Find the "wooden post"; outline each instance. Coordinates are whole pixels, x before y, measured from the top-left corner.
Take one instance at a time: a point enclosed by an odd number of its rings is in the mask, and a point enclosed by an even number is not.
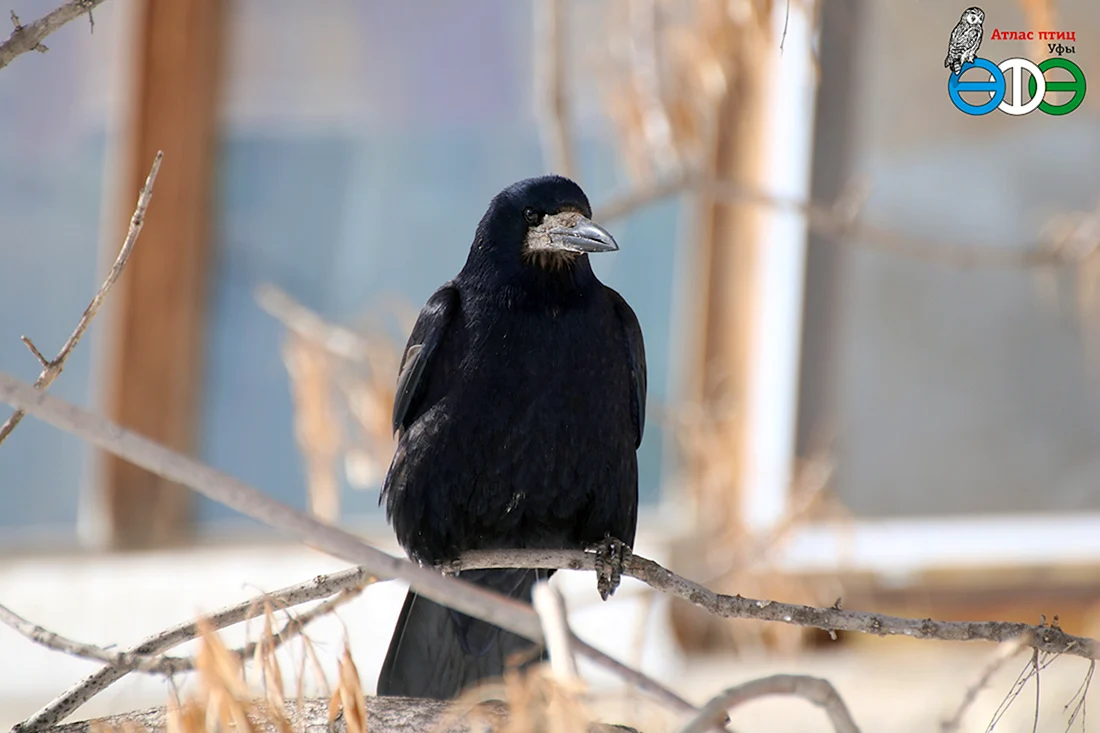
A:
[[[748,386],[748,350],[752,344],[751,315],[757,289],[755,265],[765,210],[755,203],[712,197],[700,192],[695,216],[696,238],[693,282],[697,284],[694,318],[688,321],[694,327],[692,369],[687,372],[686,397],[691,402],[706,405],[730,405],[736,413],[745,405]],[[740,35],[744,42],[733,44],[727,64],[729,87],[716,112],[709,155],[704,161],[704,174],[715,180],[734,183],[748,190],[761,190],[764,177],[762,140],[767,116],[765,86],[767,78],[757,47],[765,42],[764,29],[746,26]],[[740,498],[726,487],[720,494],[704,498],[701,514],[722,524],[739,521]],[[723,424],[723,439],[735,465],[725,465],[730,474],[741,476],[744,438],[736,418]]]
[[[746,442],[741,419],[749,388],[749,352],[752,342],[752,310],[757,294],[756,265],[765,211],[757,204],[713,197],[699,192],[694,219],[693,303],[685,322],[692,331],[682,393],[686,403],[704,406],[711,412],[728,405],[731,415],[709,414],[705,431],[727,451],[717,466],[713,449],[699,455],[688,455],[686,469],[697,509],[693,537],[672,549],[672,564],[689,575],[718,537],[727,541],[741,524],[741,495],[738,480],[744,473]],[[716,108],[709,140],[709,153],[702,162],[704,175],[757,191],[765,181],[763,140],[767,118],[767,75],[761,47],[769,40],[770,18],[746,21],[729,47],[725,65],[728,90]],[[730,644],[724,623],[683,603],[673,603],[670,620],[681,646],[687,650],[724,648]],[[700,566],[695,574],[708,572]]]
[[[129,133],[123,174],[126,192],[138,192],[156,150],[163,148],[165,159],[139,247],[113,294],[116,320],[105,360],[106,412],[111,419],[179,450],[192,450],[200,400],[207,276],[210,264],[211,226],[224,20],[223,0],[188,0],[184,2],[137,0]],[[120,549],[136,549],[177,542],[189,533],[189,492],[114,457],[104,456],[98,485],[104,504],[109,546]],[[117,215],[121,231],[130,215],[132,196],[120,197],[126,208]]]

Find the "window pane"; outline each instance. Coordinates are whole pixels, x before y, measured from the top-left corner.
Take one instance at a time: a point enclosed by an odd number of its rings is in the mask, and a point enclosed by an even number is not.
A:
[[[878,252],[855,247],[845,259],[840,396],[842,431],[837,491],[846,506],[862,517],[1098,510],[1096,445],[1100,444],[1100,391],[1097,387],[1096,305],[1080,309],[1077,298],[1096,286],[1091,264],[1079,276],[1068,269],[1042,271],[1034,266],[959,266],[932,254],[924,261],[890,252],[893,243],[884,237]],[[864,60],[889,56],[897,61],[886,66],[858,62],[854,169],[875,184],[864,213],[868,223],[938,247],[1019,252],[1038,247],[1044,226],[1060,213],[1095,210],[1100,187],[1100,113],[1088,101],[1072,114],[1059,117],[1038,112],[1015,118],[996,110],[980,119],[960,113],[947,98],[945,70],[928,62],[929,39],[944,33],[953,20],[915,5],[866,3]],[[1014,56],[1035,57],[1033,45],[987,41],[979,54],[997,63]],[[1088,27],[1094,3],[1067,2],[1059,6],[1059,28]],[[997,22],[1002,28],[1022,16],[998,8]],[[1088,56],[1073,57],[1087,69]]]

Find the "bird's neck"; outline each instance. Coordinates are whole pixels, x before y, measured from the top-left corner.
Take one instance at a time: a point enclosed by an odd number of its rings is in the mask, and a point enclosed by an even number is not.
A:
[[[587,255],[580,255],[566,262],[557,261],[544,268],[536,261],[523,262],[519,267],[504,270],[494,267],[479,267],[474,263],[468,263],[456,280],[466,287],[470,287],[494,296],[508,303],[527,308],[543,305],[557,307],[581,300],[600,284],[592,268]]]
[[[576,256],[565,258],[559,257],[544,261],[535,260],[525,265],[526,275],[535,282],[537,287],[546,291],[565,294],[586,290],[598,283],[587,254],[581,254]]]

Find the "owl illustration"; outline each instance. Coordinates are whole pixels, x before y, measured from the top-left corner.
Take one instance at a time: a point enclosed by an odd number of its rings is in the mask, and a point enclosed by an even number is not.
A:
[[[960,19],[952,31],[950,36],[948,52],[944,63],[945,67],[951,69],[952,73],[958,74],[963,64],[967,62],[973,63],[983,38],[984,11],[978,7],[968,7],[961,15]]]

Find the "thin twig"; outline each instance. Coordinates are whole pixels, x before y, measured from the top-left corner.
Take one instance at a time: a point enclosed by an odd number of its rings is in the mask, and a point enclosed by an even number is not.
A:
[[[37,359],[43,368],[49,369],[50,365],[50,361],[45,357],[31,340],[30,338],[25,335],[21,335],[21,340]]]
[[[833,685],[825,679],[799,675],[776,675],[755,680],[725,690],[706,704],[697,716],[681,729],[679,733],[703,733],[714,728],[728,710],[760,697],[779,695],[795,696],[800,697],[824,709],[828,715],[836,733],[860,733],[845,704]]]
[[[163,159],[163,152],[158,150],[132,216],[127,234],[117,257],[107,276],[80,319],[76,327],[54,359],[48,361],[26,335],[21,338],[43,367],[33,386],[37,390],[46,390],[62,372],[66,361],[98,312],[108,293],[123,271],[133,250],[142,229],[147,209],[152,197],[153,187]],[[16,410],[0,428],[0,444],[5,440],[25,416],[25,411]]]
[[[272,636],[270,640],[263,639],[251,642],[230,652],[243,661],[251,657],[262,643],[269,653],[302,634],[309,624],[333,612],[341,606],[357,597],[371,580],[365,583],[358,586],[345,589],[336,595],[298,615],[290,615],[279,631]],[[177,672],[195,671],[195,657],[184,657],[182,658],[169,658],[176,662],[173,669]],[[156,670],[162,674],[171,674],[171,672]]]
[[[1020,695],[1035,672],[1036,668],[1030,657],[1027,662],[994,712],[989,723],[986,728],[985,733],[992,733],[997,727],[1012,705]]]
[[[195,659],[191,657],[177,657],[128,651],[117,652],[92,644],[75,641],[28,621],[4,606],[0,604],[0,621],[32,641],[48,648],[81,658],[103,662],[116,668],[170,677],[177,674],[195,670]],[[356,596],[362,589],[353,587],[343,590],[325,602],[295,617],[291,617],[273,638],[269,646],[273,649],[300,635],[306,625],[331,612]],[[241,659],[247,660],[260,644],[257,640],[231,652]],[[215,624],[213,628],[222,628]]]
[[[781,56],[785,48],[785,42],[788,34],[790,17],[791,0],[786,0],[784,16],[784,21],[779,48]]]
[[[941,733],[953,733],[959,729],[966,713],[976,700],[981,691],[987,686],[994,675],[1013,657],[1022,649],[1027,647],[1027,636],[1023,635],[1010,641],[1001,644],[981,672],[979,676],[967,689],[963,698],[958,707],[950,718],[941,723]]]
[[[539,49],[535,57],[535,66],[539,127],[543,143],[545,162],[554,172],[567,177],[573,177],[575,173],[575,159],[570,125],[566,59],[567,17],[564,0],[539,0],[535,5],[536,36]]]
[[[1037,650],[1033,652],[1033,662],[1035,669],[1035,708],[1032,733],[1038,733],[1038,729],[1040,717],[1040,705],[1041,701],[1040,684],[1040,677],[1039,652]]]
[[[1090,665],[1085,677],[1077,691],[1067,704],[1063,707],[1063,712],[1070,712],[1069,718],[1067,722],[1067,733],[1072,727],[1079,716],[1082,724],[1082,731],[1086,731],[1087,717],[1087,709],[1086,707],[1087,697],[1096,668],[1096,660],[1093,660]]]
[[[90,675],[57,697],[13,730],[25,733],[43,730],[59,723],[78,709],[83,704],[131,672],[136,671],[141,659],[157,655],[200,636],[199,622],[194,621],[177,625],[151,636],[122,653],[116,662]],[[263,601],[267,600],[286,608],[348,592],[372,582],[373,577],[362,568],[355,567],[335,574],[325,575],[222,609],[205,618],[212,629],[221,629],[265,614]],[[321,615],[323,603],[287,623],[279,633],[280,643],[299,633],[308,623]],[[243,657],[251,654],[254,649],[247,646],[239,650]]]
[[[33,50],[41,52],[48,50],[41,42],[49,35],[65,24],[85,13],[89,13],[104,0],[70,0],[36,21],[26,25],[20,24],[13,11],[11,15],[15,28],[7,40],[0,44],[0,69],[6,66],[19,55]]]
[[[5,606],[0,605],[0,621],[27,638],[36,643],[51,649],[79,657],[107,663],[115,663],[123,654],[111,652],[95,645],[77,642],[60,635],[25,619],[9,609]]]

